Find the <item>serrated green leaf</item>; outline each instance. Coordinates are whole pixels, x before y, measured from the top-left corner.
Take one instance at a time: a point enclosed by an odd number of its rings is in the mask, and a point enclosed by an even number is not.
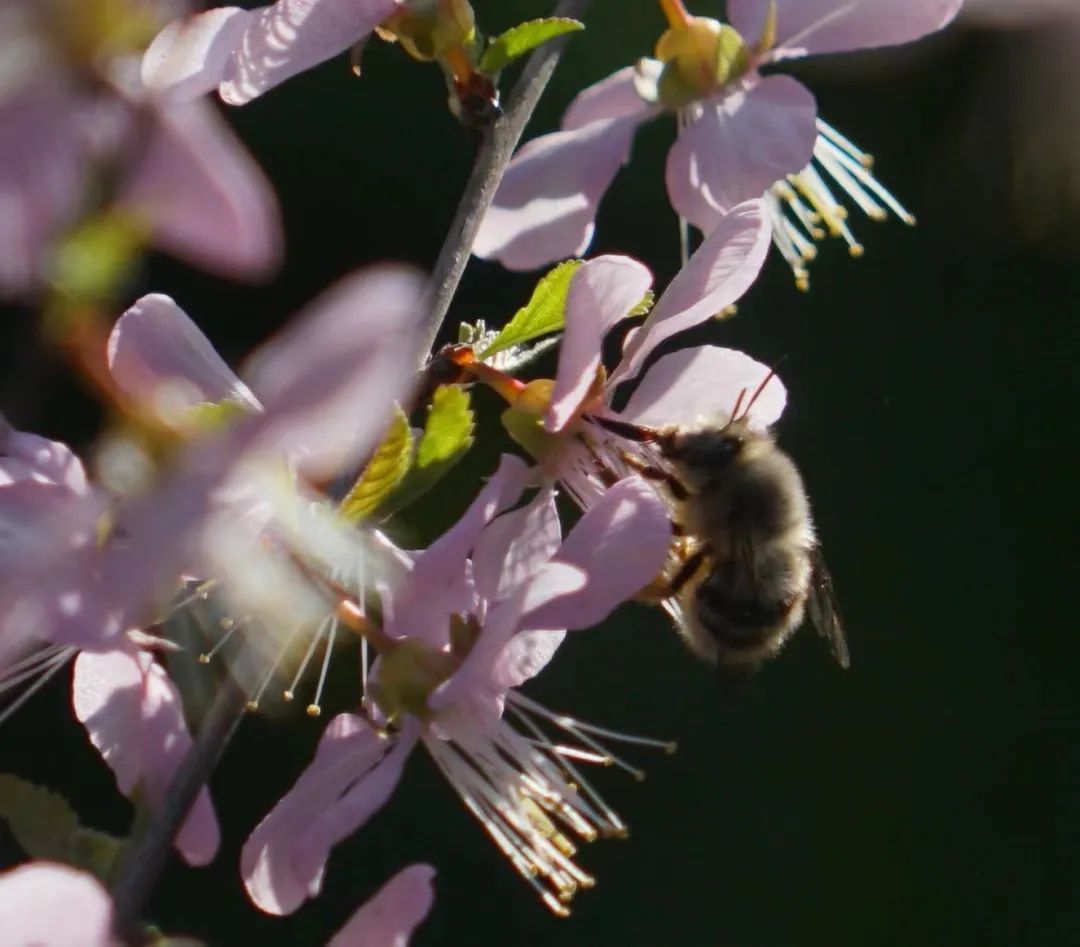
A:
[[[77,815],[65,798],[57,793],[10,774],[0,774],[0,818],[5,821],[18,844],[32,858],[61,862],[90,872],[102,880],[108,879],[123,847],[123,841],[105,833],[81,826]]]
[[[474,442],[475,415],[471,407],[471,397],[468,391],[458,385],[444,385],[436,389],[417,448],[414,464],[381,512],[387,515],[403,508],[427,492],[463,458]]]
[[[512,62],[546,42],[564,34],[584,30],[584,24],[577,20],[569,18],[553,17],[530,20],[511,28],[490,41],[479,63],[479,70],[488,75],[494,75]]]
[[[566,302],[571,279],[583,261],[571,260],[560,264],[546,274],[537,284],[527,305],[518,311],[510,321],[477,357],[484,359],[514,346],[560,330],[564,327]]]
[[[357,523],[371,516],[394,490],[408,472],[413,459],[413,437],[407,416],[398,408],[381,444],[340,505],[340,512],[350,522]]]

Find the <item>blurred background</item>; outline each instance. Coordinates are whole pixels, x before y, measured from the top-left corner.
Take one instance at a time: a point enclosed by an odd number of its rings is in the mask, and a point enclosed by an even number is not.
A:
[[[301,715],[246,718],[212,782],[226,843],[212,867],[193,871],[173,862],[150,907],[158,925],[221,947],[321,944],[395,870],[416,859],[438,867],[436,906],[415,944],[642,945],[1063,945],[1080,937],[1078,641],[1071,605],[1077,587],[1072,532],[1080,240],[1080,26],[1023,16],[1002,1],[978,5],[948,32],[910,47],[791,65],[818,98],[821,116],[878,158],[874,170],[919,219],[918,228],[853,219],[866,256],[852,261],[838,240],[823,247],[804,295],[776,253],[734,317],[695,336],[778,363],[791,397],[777,436],[804,472],[847,625],[853,668],[840,672],[820,639],[805,631],[739,695],[728,692],[684,650],[659,613],[627,604],[604,627],[573,636],[528,693],[550,707],[621,729],[679,741],[676,756],[633,754],[650,775],[643,785],[606,770],[595,781],[631,827],[630,839],[591,845],[580,858],[599,885],[578,897],[571,920],[552,918],[508,867],[423,754],[415,754],[391,803],[331,858],[323,895],[286,920],[262,916],[247,902],[236,870],[241,843],[310,757],[322,724]],[[357,80],[342,57],[227,115],[276,185],[286,215],[287,264],[272,282],[255,288],[222,282],[162,257],[151,258],[130,294],[170,293],[234,363],[326,285],[362,262],[391,258],[432,266],[471,164],[475,141],[448,113],[439,71],[373,40]],[[67,708],[67,681],[58,680],[0,731],[0,766],[71,797],[86,823],[123,834],[131,809]],[[37,338],[33,310],[8,307],[0,324],[0,408],[14,424],[85,447],[101,421],[94,406]],[[660,121],[639,132],[632,159],[602,205],[593,252],[623,252],[648,262],[662,288],[678,268],[678,234],[661,179],[674,122]],[[597,0],[528,129],[531,136],[554,128],[565,105],[583,86],[648,53],[664,25],[655,3]],[[429,541],[457,516],[502,449],[494,402],[480,394],[484,436],[439,499],[412,508],[402,529],[411,542]],[[526,300],[536,277],[473,261],[450,316],[499,324]],[[478,0],[478,20],[488,33],[551,11],[549,2]],[[352,659],[338,660],[328,711],[347,709],[355,696]],[[718,16],[723,4],[698,0],[692,11]]]

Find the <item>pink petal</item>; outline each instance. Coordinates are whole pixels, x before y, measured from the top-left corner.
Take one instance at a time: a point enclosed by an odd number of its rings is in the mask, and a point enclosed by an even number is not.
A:
[[[120,317],[110,334],[107,347],[108,365],[114,381],[126,396],[145,406],[153,406],[163,395],[170,400],[169,408],[189,408],[201,402],[235,401],[253,410],[261,410],[259,402],[218,354],[211,343],[191,319],[169,296],[150,294],[141,298]]]
[[[666,289],[641,328],[628,340],[621,362],[611,376],[609,390],[620,382],[633,377],[639,372],[649,354],[662,342],[713,317],[740,298],[757,278],[771,242],[771,225],[768,213],[760,199],[741,204],[725,215]]]
[[[510,163],[477,235],[473,251],[480,258],[495,259],[511,270],[527,270],[583,253],[592,239],[598,205],[621,165],[627,160],[637,126],[652,114],[642,114],[593,122],[581,128],[557,132],[534,139],[521,148]]]
[[[284,330],[280,332],[248,361],[245,374],[267,410],[258,421],[258,436],[265,448],[293,457],[301,473],[317,480],[329,476],[366,454],[385,425],[393,401],[402,399],[412,384],[418,359],[416,323],[423,311],[421,300],[426,282],[418,271],[400,264],[370,267],[344,279],[317,299]]]
[[[509,597],[493,604],[486,615],[480,635],[458,670],[431,695],[427,703],[433,711],[445,710],[458,703],[489,699],[492,695],[501,696],[495,683],[496,669],[507,645],[522,628],[526,617],[585,590],[590,578],[578,566],[555,560],[543,564],[522,584],[516,587]],[[529,630],[553,628],[553,623],[541,622],[532,624]]]
[[[447,618],[452,612],[469,610],[473,605],[467,580],[467,559],[482,532],[493,519],[518,500],[532,472],[521,459],[512,455],[503,455],[498,468],[457,523],[446,532],[418,557],[410,574],[402,586],[384,599],[384,609],[387,614],[387,632],[395,636],[409,636],[441,646],[447,642]]]
[[[115,773],[119,790],[129,796],[136,792],[152,813],[162,808],[171,779],[192,744],[182,712],[179,694],[161,667],[146,653],[119,649],[96,654],[83,651],[75,661],[72,698],[76,718],[85,726],[92,742]],[[191,865],[205,865],[213,859],[219,845],[219,831],[208,792],[204,787],[176,839],[176,848]]]
[[[110,947],[114,942],[112,936],[112,906],[105,888],[90,875],[66,866],[36,860],[0,875],[0,927],[6,947]]]
[[[42,282],[46,251],[57,233],[75,214],[82,185],[81,174],[82,153],[77,131],[77,99],[62,82],[36,81],[24,88],[0,97],[0,128],[4,129],[0,158],[0,296],[20,295],[33,291]]]
[[[635,595],[658,575],[666,560],[671,539],[671,523],[666,505],[652,488],[639,478],[629,477],[610,488],[576,525],[566,539],[553,563],[564,563],[582,569],[589,580],[582,589],[524,609],[522,627],[579,629],[598,624],[619,604]]]
[[[776,75],[760,79],[743,88],[718,94],[693,107],[691,122],[682,126],[666,161],[666,184],[673,207],[692,224],[708,234],[721,216],[740,202],[761,196],[769,187],[787,175],[797,173],[810,162],[816,137],[816,106],[813,96],[804,86],[788,76]]]
[[[258,9],[249,21],[234,55],[227,65],[220,89],[222,100],[233,105],[245,104],[281,82],[330,58],[347,49],[365,37],[395,10],[398,0],[279,0],[272,5]]]
[[[906,43],[944,28],[960,10],[963,0],[776,0],[778,41],[775,50],[775,58],[834,52]],[[761,34],[770,0],[727,0],[728,20],[749,41],[756,41]]]
[[[144,54],[141,66],[141,77],[144,85],[151,91],[188,99],[196,98],[217,88],[223,77],[230,59],[240,44],[244,33],[257,14],[235,7],[221,7],[174,21],[165,27],[154,39]]]
[[[631,65],[620,70],[580,92],[569,105],[561,120],[561,129],[567,131],[581,128],[593,122],[618,118],[635,117],[642,121],[648,118],[653,106],[642,99],[637,90],[635,79],[637,68]]]
[[[322,812],[315,816],[297,841],[292,855],[292,867],[299,877],[313,877],[321,874],[332,847],[352,835],[376,812],[386,803],[400,779],[403,767],[419,735],[419,728],[408,721],[389,749],[369,772],[353,782],[338,797],[331,799]]]
[[[0,415],[0,487],[26,480],[55,485],[79,496],[89,492],[85,471],[78,457],[63,443],[47,439],[31,433],[16,431],[8,426]]]
[[[555,554],[562,539],[560,523],[552,487],[541,490],[527,506],[502,514],[486,528],[476,543],[473,554],[473,572],[477,591],[482,597],[492,601],[506,597],[511,591],[525,581]]]
[[[314,760],[300,775],[296,782],[255,829],[244,845],[241,856],[241,871],[248,894],[257,907],[270,914],[287,914],[297,909],[304,900],[317,894],[321,887],[323,864],[317,864],[301,872],[294,860],[294,852],[312,822],[324,814],[349,787],[367,778],[385,758],[388,746],[362,717],[342,713],[329,723],[319,742]]]
[[[413,932],[430,912],[434,902],[433,881],[435,869],[428,865],[416,864],[401,870],[352,915],[349,920],[328,943],[326,947],[406,947]]]
[[[537,675],[551,660],[565,638],[566,630],[542,630],[522,631],[515,634],[505,646],[494,663],[491,674],[491,685],[500,692],[519,686]]]
[[[566,325],[560,351],[557,374],[545,425],[549,431],[558,431],[572,419],[596,378],[596,372],[601,363],[602,342],[608,331],[620,321],[642,300],[652,283],[652,275],[646,266],[632,259],[620,256],[603,256],[584,263],[575,273],[570,285],[566,306]]]
[[[692,423],[696,420],[722,424],[729,420],[741,393],[745,392],[739,414],[745,411],[751,398],[770,372],[769,368],[739,351],[711,346],[701,346],[681,350],[658,359],[648,370],[619,416],[634,423],[654,427]],[[748,415],[753,428],[766,429],[778,420],[786,405],[786,390],[779,377],[773,376],[754,401]]]
[[[159,110],[159,121],[145,144],[145,153],[122,191],[121,202],[132,207],[150,225],[154,242],[161,248],[203,268],[227,276],[245,279],[263,279],[280,263],[283,241],[280,212],[271,186],[239,140],[209,104],[201,101],[175,105]]]

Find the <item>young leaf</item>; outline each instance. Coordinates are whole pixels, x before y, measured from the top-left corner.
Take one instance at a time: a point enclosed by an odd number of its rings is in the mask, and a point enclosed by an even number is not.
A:
[[[485,359],[501,351],[562,329],[565,323],[565,307],[571,279],[583,260],[570,260],[560,264],[550,271],[538,282],[527,305],[518,311],[510,321],[477,357]]]
[[[103,880],[107,880],[121,852],[122,841],[105,833],[81,826],[77,815],[65,798],[59,794],[10,774],[0,774],[0,818],[5,821],[18,844],[32,858],[60,862],[88,871]]]
[[[357,523],[369,517],[396,488],[409,470],[413,457],[413,437],[407,417],[399,408],[381,444],[341,504],[340,511],[347,520]]]
[[[528,21],[511,28],[490,41],[479,63],[479,70],[488,75],[493,75],[518,58],[526,54],[542,44],[562,35],[584,29],[584,24],[573,18],[551,17]]]
[[[387,515],[411,503],[429,490],[462,459],[474,442],[475,418],[469,393],[458,385],[444,385],[436,389],[417,448],[413,466],[380,512]]]

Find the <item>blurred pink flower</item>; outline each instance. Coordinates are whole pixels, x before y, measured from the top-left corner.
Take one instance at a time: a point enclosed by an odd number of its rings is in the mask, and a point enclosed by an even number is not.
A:
[[[92,742],[115,773],[119,790],[153,812],[162,808],[172,776],[192,745],[177,689],[151,654],[130,645],[101,653],[84,652],[75,659],[72,694],[75,716],[85,727]],[[173,843],[186,861],[195,866],[208,864],[215,856],[221,838],[208,789],[202,788]]]
[[[386,266],[355,274],[327,292],[299,319],[249,359],[249,377],[259,400],[227,368],[185,314],[166,296],[145,297],[122,317],[109,340],[109,359],[118,389],[186,435],[184,410],[230,398],[245,408],[227,423],[205,426],[179,451],[158,481],[111,505],[104,538],[99,539],[101,504],[76,496],[81,518],[48,514],[33,519],[33,537],[19,539],[17,547],[31,553],[0,577],[0,644],[30,630],[44,640],[99,650],[114,646],[120,633],[155,623],[185,574],[222,580],[247,592],[253,608],[259,595],[267,611],[308,617],[303,609],[326,608],[323,594],[275,581],[275,550],[266,542],[269,525],[314,561],[349,550],[349,539],[309,508],[310,499],[302,484],[327,479],[368,452],[388,419],[391,404],[408,390],[417,361],[415,325],[424,281],[415,270]],[[30,483],[10,501],[16,517],[28,518],[25,494],[38,485]],[[53,504],[54,487],[41,505]],[[52,530],[37,529],[43,520]]]
[[[0,929],[5,947],[112,947],[112,906],[108,894],[99,881],[86,873],[58,864],[39,861],[22,865],[0,875]]]
[[[864,155],[818,120],[812,93],[788,75],[761,75],[758,68],[788,58],[908,42],[946,26],[963,0],[780,0],[775,5],[776,35],[771,37],[767,19],[771,0],[732,0],[727,9],[740,47],[727,75],[716,77],[712,48],[702,40],[720,35],[719,22],[696,17],[668,31],[657,48],[666,61],[646,58],[581,91],[564,114],[560,131],[529,141],[512,160],[481,227],[473,252],[514,269],[529,269],[585,252],[592,239],[599,202],[621,165],[627,161],[637,126],[667,111],[677,112],[680,130],[667,158],[666,185],[671,204],[680,216],[707,234],[736,204],[765,194],[789,179],[813,204],[797,222],[815,233],[819,222],[846,238],[842,215],[828,213],[837,202],[811,163],[814,158],[864,210],[885,205],[907,215],[858,160]],[[782,188],[771,202],[779,247],[796,271],[813,247],[784,215],[781,202],[792,190]],[[693,47],[705,74],[682,60],[688,49],[661,49],[679,31],[696,33]]]
[[[217,88],[221,99],[232,105],[243,105],[289,78],[316,65],[362,41],[401,4],[401,0],[282,0],[250,11],[234,7],[220,7],[176,21],[163,28],[147,50],[142,63],[142,77],[148,89],[186,99],[198,97]]]
[[[328,725],[312,763],[249,837],[240,865],[251,900],[268,913],[288,913],[319,892],[330,849],[355,831],[389,799],[412,747],[421,741],[462,799],[517,870],[559,914],[575,888],[592,882],[571,860],[572,849],[562,827],[586,837],[623,832],[622,822],[591,790],[542,733],[536,719],[556,722],[587,747],[586,758],[601,759],[589,726],[553,716],[513,689],[545,667],[567,630],[595,624],[655,576],[667,555],[671,529],[663,505],[652,490],[634,478],[614,486],[563,542],[552,490],[543,488],[530,503],[510,512],[532,474],[520,460],[508,456],[458,523],[416,558],[401,555],[402,579],[383,593],[384,632],[391,642],[375,662],[368,693],[370,719],[343,713]],[[502,716],[508,704],[524,734]]]
[[[128,217],[158,247],[196,265],[227,276],[248,279],[264,277],[280,261],[282,238],[279,211],[270,185],[232,132],[206,103],[170,103],[147,93],[132,71],[134,50],[109,32],[108,22],[73,6],[29,0],[11,0],[4,6],[0,46],[0,124],[4,129],[0,152],[0,294],[18,296],[35,292],[49,279],[54,243],[88,214],[108,210]],[[176,13],[175,2],[131,3],[116,10],[117,29]]]
[[[406,947],[413,932],[430,911],[434,900],[432,880],[436,871],[430,866],[416,863],[401,870],[375,893],[370,900],[361,906],[325,947]]]

